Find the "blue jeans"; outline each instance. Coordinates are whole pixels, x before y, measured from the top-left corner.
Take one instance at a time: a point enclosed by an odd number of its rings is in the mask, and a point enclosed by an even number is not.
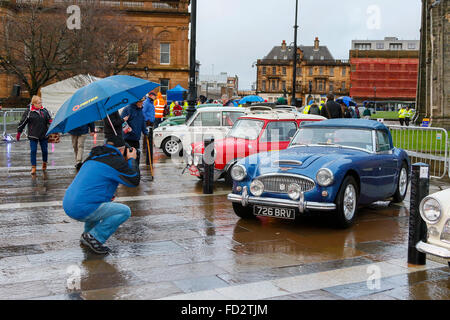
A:
[[[103,244],[118,228],[121,224],[128,220],[131,215],[131,211],[129,207],[123,204],[119,203],[109,202],[105,202],[100,205],[97,209],[85,218],[79,221],[85,222],[84,232],[89,233],[96,239]]]
[[[39,140],[29,140],[30,142],[31,156],[31,162],[32,166],[36,166],[36,162],[37,162],[36,158],[37,152],[37,148],[38,142],[40,145],[42,154],[42,158],[43,162],[47,162],[48,158],[48,139],[43,139]]]

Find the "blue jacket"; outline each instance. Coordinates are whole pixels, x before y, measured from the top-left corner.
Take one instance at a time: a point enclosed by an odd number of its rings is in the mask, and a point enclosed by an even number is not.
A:
[[[144,102],[143,107],[143,112],[145,121],[149,121],[153,123],[155,120],[155,113],[154,102],[148,96],[147,98]]]
[[[80,136],[86,134],[90,131],[91,132],[95,132],[95,126],[94,122],[87,124],[71,130],[70,132],[69,130],[69,134],[77,136]]]
[[[124,118],[129,115],[127,122],[132,129],[132,131],[128,133],[123,135],[124,140],[128,140],[139,141],[141,137],[141,133],[148,136],[148,131],[146,127],[143,110],[138,108],[135,104],[130,104],[125,107],[121,114],[121,117]]]
[[[135,187],[139,185],[140,179],[140,174],[139,169],[135,160],[131,159],[127,162],[118,149],[110,145],[93,147],[90,154],[83,164],[80,170],[66,192],[63,201],[63,208],[67,215],[74,219],[79,220],[84,218],[93,212],[103,203],[111,201],[115,193],[119,183],[129,187]]]

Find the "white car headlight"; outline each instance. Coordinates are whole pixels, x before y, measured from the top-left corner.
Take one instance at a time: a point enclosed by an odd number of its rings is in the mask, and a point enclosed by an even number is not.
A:
[[[300,196],[302,191],[301,187],[297,184],[295,183],[293,183],[288,186],[288,193],[289,197],[293,200],[298,200]]]
[[[237,181],[241,181],[246,177],[247,173],[245,167],[241,165],[234,165],[231,170],[231,175],[232,179]]]
[[[441,206],[439,202],[435,199],[431,197],[425,197],[421,202],[419,209],[422,218],[427,222],[431,224],[435,224],[436,223],[440,220],[441,214]]]
[[[316,179],[319,185],[325,187],[331,185],[334,181],[334,176],[330,169],[324,168],[323,168],[319,170],[316,175]]]
[[[261,196],[264,191],[264,184],[259,180],[254,180],[250,185],[250,192],[254,195],[258,197]]]

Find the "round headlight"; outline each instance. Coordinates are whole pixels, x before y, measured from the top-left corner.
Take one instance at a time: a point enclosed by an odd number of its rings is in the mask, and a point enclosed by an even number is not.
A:
[[[241,181],[245,178],[247,173],[245,167],[241,165],[234,165],[231,170],[231,176],[233,180],[237,181]]]
[[[319,170],[316,175],[316,179],[319,185],[325,187],[330,185],[333,183],[334,179],[333,173],[328,169],[327,168],[323,168]]]
[[[420,205],[420,213],[423,219],[427,222],[433,224],[438,222],[441,216],[441,208],[440,204],[436,199],[429,197],[423,199]]]
[[[250,186],[250,192],[254,195],[260,197],[264,190],[264,185],[261,181],[257,180],[253,180]]]
[[[294,183],[293,183],[288,186],[288,193],[289,197],[293,200],[298,200],[302,191],[300,186],[298,184]]]

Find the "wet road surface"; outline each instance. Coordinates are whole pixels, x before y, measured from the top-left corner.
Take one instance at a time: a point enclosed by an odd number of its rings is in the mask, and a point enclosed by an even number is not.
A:
[[[141,165],[142,180],[138,188],[119,187],[116,200],[131,207],[132,215],[106,243],[113,251],[111,255],[104,257],[92,254],[78,244],[83,225],[66,216],[62,209],[62,199],[66,189],[75,176],[74,159],[69,136],[64,136],[61,143],[49,146],[49,169],[45,175],[41,170],[40,150],[38,153],[38,173],[34,179],[30,174],[28,141],[0,145],[0,299],[287,299],[450,299],[450,271],[445,261],[427,260],[426,266],[407,266],[407,255],[409,194],[402,205],[379,202],[360,210],[355,224],[351,229],[341,230],[335,229],[329,214],[301,218],[295,222],[264,218],[248,221],[239,219],[233,212],[226,196],[231,189],[222,182],[215,183],[214,195],[203,195],[201,182],[187,173],[181,176],[182,164],[168,159],[160,153],[155,154],[154,180],[151,179],[148,166]],[[102,136],[86,139],[85,158],[94,143],[102,143]],[[446,187],[443,183],[430,186],[430,193]]]

